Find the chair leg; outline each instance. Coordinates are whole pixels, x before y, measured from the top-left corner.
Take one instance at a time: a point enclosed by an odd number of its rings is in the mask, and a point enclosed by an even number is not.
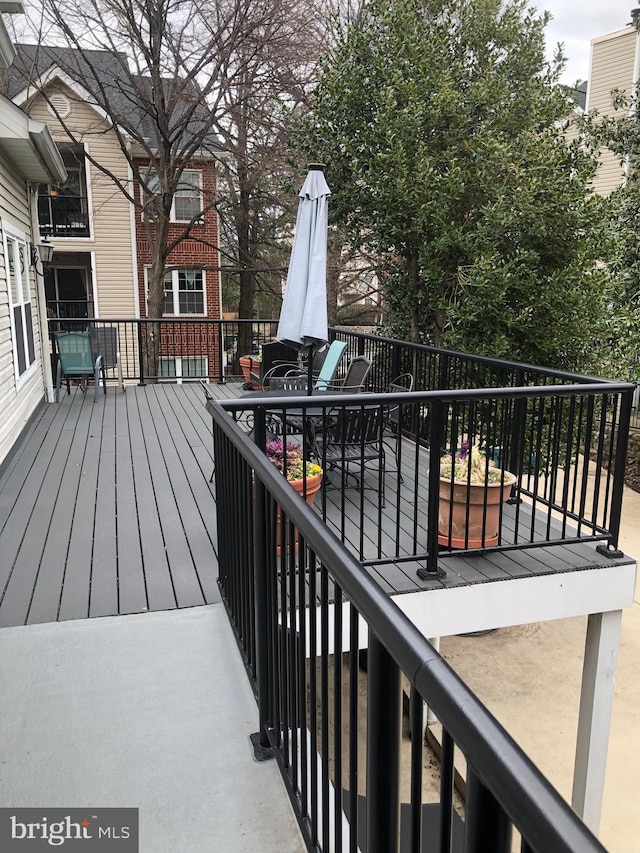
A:
[[[59,401],[59,396],[61,380],[61,373],[62,367],[61,360],[58,358],[56,370],[56,375],[55,398],[55,402],[58,403]]]
[[[98,356],[95,361],[94,376],[94,402],[97,402],[99,393],[100,375],[102,378],[104,393],[106,396],[106,375],[102,358],[102,356]]]

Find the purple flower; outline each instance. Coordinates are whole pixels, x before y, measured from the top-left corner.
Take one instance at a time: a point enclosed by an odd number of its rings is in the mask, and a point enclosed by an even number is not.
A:
[[[461,445],[460,451],[457,453],[455,458],[459,460],[465,460],[469,453],[470,447],[470,443],[468,440],[464,440]]]

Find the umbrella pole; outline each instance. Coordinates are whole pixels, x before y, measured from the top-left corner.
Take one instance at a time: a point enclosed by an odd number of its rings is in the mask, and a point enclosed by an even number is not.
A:
[[[307,391],[307,395],[310,396],[312,395],[313,385],[313,360],[314,348],[312,343],[309,348],[308,359],[308,372]]]

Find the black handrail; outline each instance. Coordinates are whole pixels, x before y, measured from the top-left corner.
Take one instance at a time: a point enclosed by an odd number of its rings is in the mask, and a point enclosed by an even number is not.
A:
[[[396,763],[399,748],[397,670],[402,671],[414,689],[442,721],[445,745],[451,737],[466,756],[470,770],[471,794],[466,806],[466,850],[510,851],[507,837],[497,842],[494,827],[488,830],[478,811],[488,802],[495,803],[495,814],[513,823],[522,835],[526,849],[540,853],[601,851],[605,850],[502,727],[421,634],[312,510],[306,506],[219,402],[206,404],[213,418],[216,459],[216,489],[225,499],[218,502],[218,529],[222,595],[246,661],[254,661],[256,652],[266,656],[254,681],[261,713],[262,738],[274,751],[309,850],[331,849],[329,812],[335,807],[315,787],[320,771],[316,751],[307,752],[306,732],[309,725],[313,746],[318,712],[325,722],[329,714],[327,690],[315,691],[316,677],[325,685],[330,641],[343,625],[334,618],[334,635],[329,637],[329,578],[356,619],[363,620],[381,653],[374,662],[374,682],[386,687],[377,691],[377,702],[368,704],[369,726],[386,737],[387,758],[378,766],[375,741],[368,745],[366,793],[378,798],[379,810],[368,809],[369,850],[374,851],[377,837],[384,839],[384,853],[397,852],[397,835],[389,831],[389,816],[399,808],[398,801],[382,804],[379,799],[385,783],[378,777]],[[237,561],[224,543],[239,512],[253,512],[257,541],[249,572],[243,560]],[[279,505],[284,532],[297,528],[300,536],[298,555],[284,547],[278,557],[270,530],[269,506]],[[249,493],[241,506],[232,471],[241,462],[263,496],[257,508]],[[350,826],[345,830],[338,816],[334,824],[335,835],[348,831],[351,850],[358,844],[357,823],[352,811]],[[256,594],[248,582],[255,572],[263,573],[267,590]],[[315,606],[323,616],[321,649],[315,645]],[[290,597],[296,588],[304,592],[307,573],[311,606]],[[323,774],[330,755],[326,726],[320,748]],[[239,629],[248,619],[260,632],[248,642]],[[310,766],[303,779],[299,776],[300,750]],[[309,659],[309,677],[298,665],[301,654]],[[452,817],[450,812],[441,814],[446,830],[450,830]],[[293,681],[284,662],[298,663]],[[351,789],[358,780],[350,763],[349,778]],[[443,785],[451,776],[451,764],[446,764]],[[312,631],[307,633],[305,613],[308,609]],[[313,699],[307,716],[306,706],[308,690]],[[422,729],[412,732],[411,739],[422,738]],[[292,752],[293,735],[300,739]],[[447,748],[448,762],[453,760],[452,750]],[[414,834],[414,849],[422,849]],[[341,777],[332,781],[342,788]],[[323,579],[318,590],[315,577]],[[328,780],[321,787],[326,796]],[[420,786],[413,784],[414,798]],[[389,796],[397,796],[393,785]]]

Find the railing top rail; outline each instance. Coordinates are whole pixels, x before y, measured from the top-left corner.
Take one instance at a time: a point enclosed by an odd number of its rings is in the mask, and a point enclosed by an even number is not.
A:
[[[245,397],[220,401],[226,411],[241,411],[258,408],[285,409],[329,408],[339,406],[367,405],[373,403],[419,403],[483,400],[489,398],[531,398],[583,396],[599,396],[623,393],[632,394],[635,386],[631,383],[612,382],[605,385],[600,384],[506,387],[493,387],[474,389],[448,389],[428,391],[396,392],[373,392],[349,394],[343,393],[297,396],[278,396],[277,392],[269,392],[268,400],[262,393],[259,399],[251,399],[250,393]]]
[[[227,414],[222,402],[209,400],[206,406],[213,419],[253,469],[255,475],[268,489],[319,559],[329,570],[345,594],[420,693],[427,697],[430,705],[472,765],[475,772],[492,791],[509,817],[528,839],[536,838],[536,849],[560,851],[605,851],[603,847],[560,796],[512,738],[433,648],[410,620],[383,591],[312,510],[296,494],[259,449]]]
[[[513,361],[453,350],[448,350],[424,344],[405,341],[364,332],[355,332],[345,327],[331,327],[330,334],[339,334],[393,346],[406,348],[452,358],[456,358],[501,369],[508,369],[572,382],[574,384],[594,384],[608,386],[618,384],[612,380],[601,377],[585,375],[538,366],[523,362]],[[201,317],[185,317],[142,318],[138,317],[115,318],[111,317],[90,317],[81,319],[87,322],[98,323],[134,323],[147,324],[160,322],[173,325],[193,324],[226,325],[274,325],[278,323],[278,318],[248,319],[240,318],[232,319]],[[50,323],[73,318],[50,318]]]
[[[546,376],[596,383],[608,384],[611,380],[605,378],[579,374],[567,371],[538,366],[524,362],[514,361],[460,351],[444,349],[429,345],[401,340],[364,332],[354,332],[344,327],[331,328],[332,332],[378,342],[382,341],[388,344],[429,352],[440,355],[444,355],[493,366],[497,368],[508,368]]]

